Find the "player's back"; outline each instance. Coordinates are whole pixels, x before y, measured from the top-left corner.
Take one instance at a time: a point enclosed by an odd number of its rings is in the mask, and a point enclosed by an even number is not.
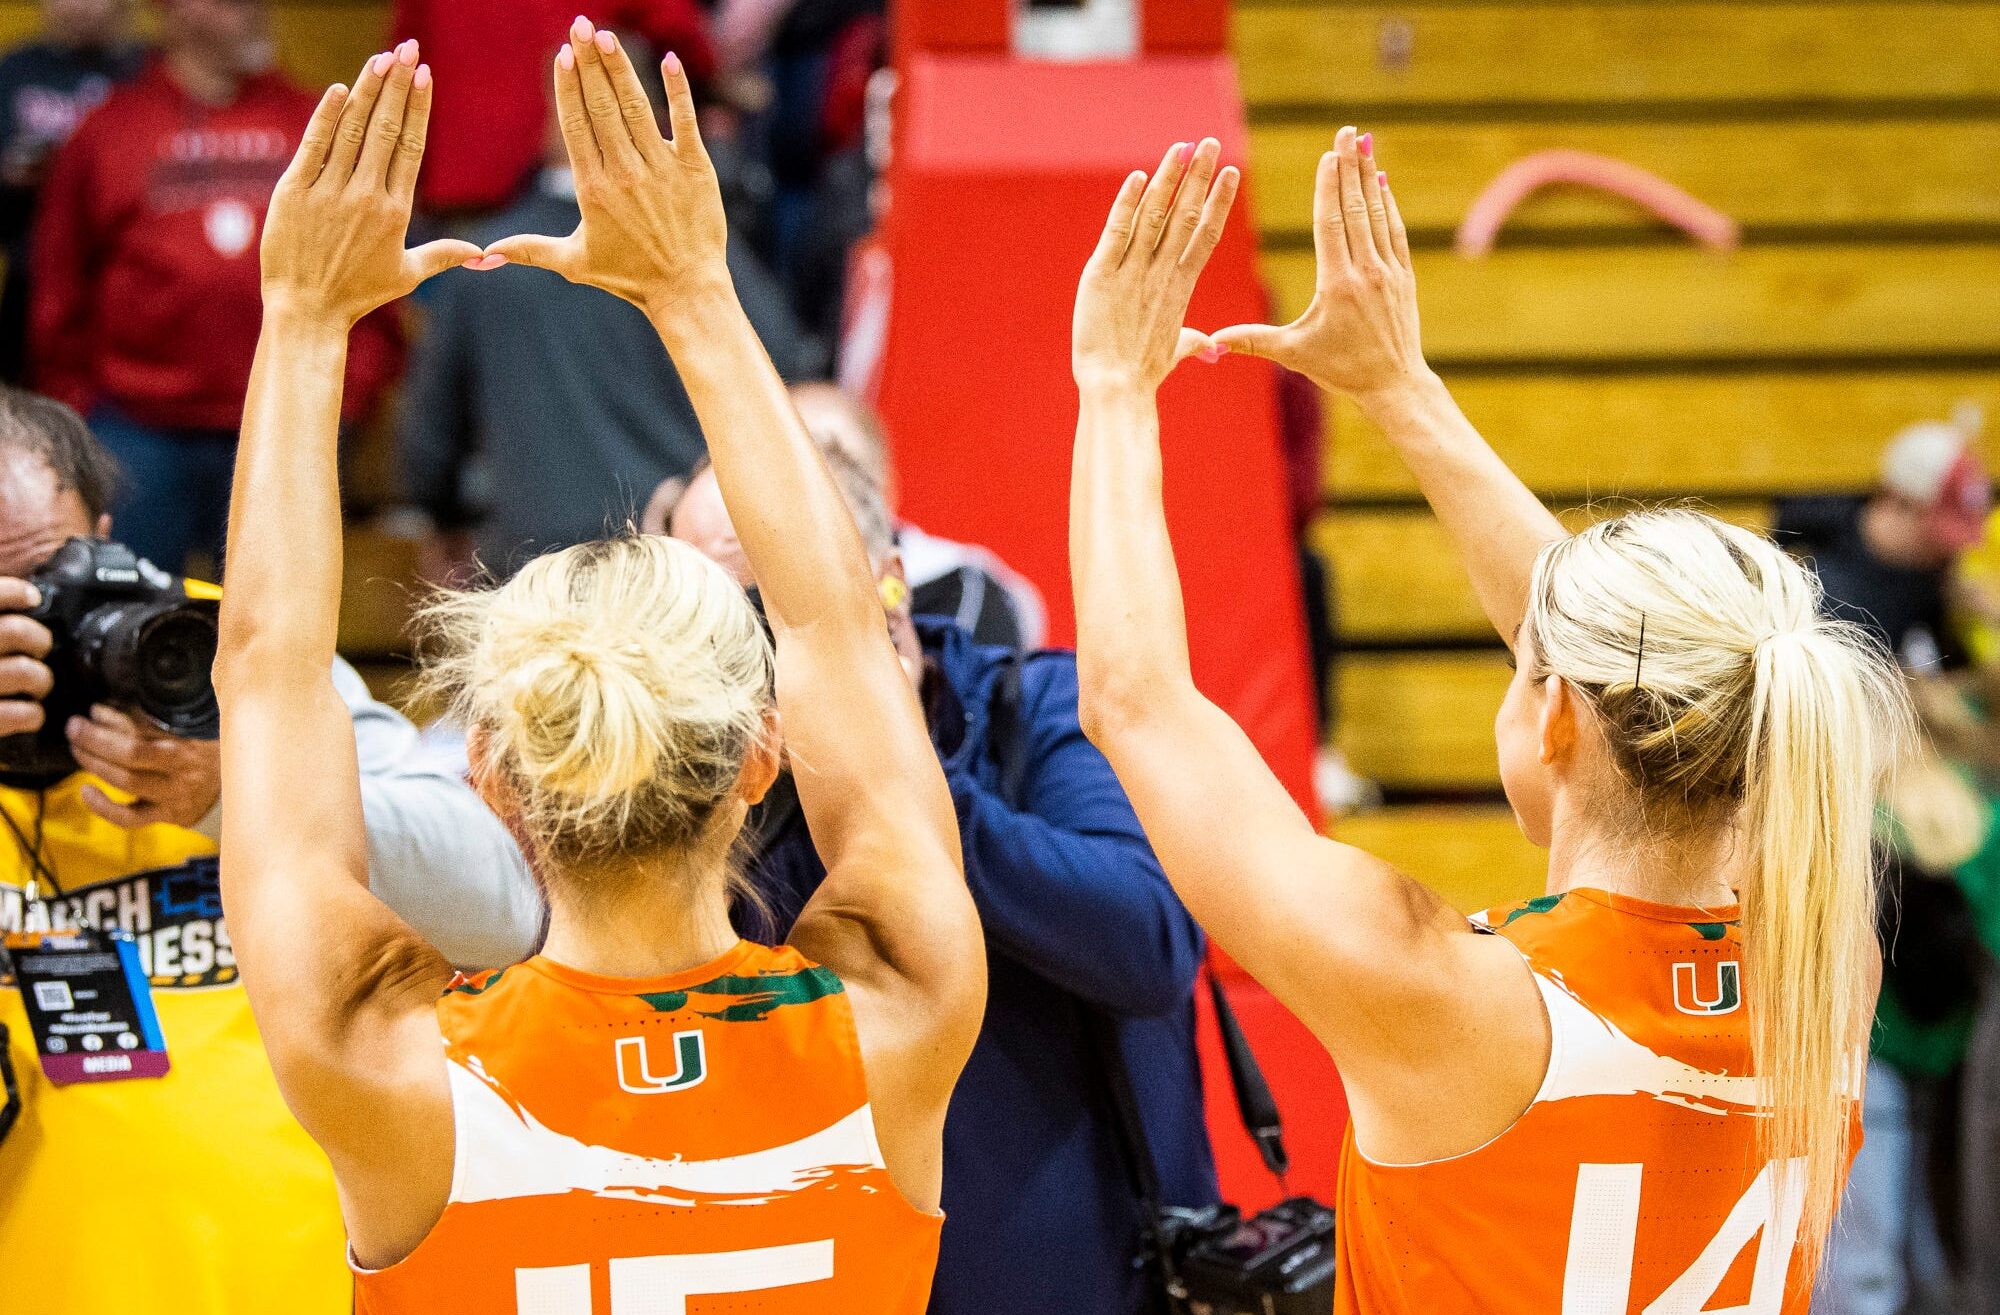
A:
[[[538,958],[454,987],[439,1005],[455,1119],[457,1156],[449,1205],[435,1229],[404,1262],[358,1278],[358,1313],[376,1315],[454,1310],[545,1315],[788,1315],[847,1310],[914,1315],[925,1308],[942,1217],[919,1212],[893,1186],[877,1143],[850,1002],[838,977],[790,950],[741,942],[720,960],[670,977],[645,980],[599,978]]]
[[[1493,911],[1480,919],[1523,952],[1549,1012],[1552,1047],[1547,1075],[1531,1106],[1507,1132],[1468,1154],[1420,1165],[1392,1166],[1370,1162],[1347,1133],[1340,1195],[1341,1315],[1480,1311],[1508,1315],[1685,1315],[1731,1309],[1747,1315],[1803,1315],[1811,1293],[1795,1254],[1803,1198],[1793,1189],[1777,1201],[1779,1176],[1757,1156],[1758,1100],[1751,1059],[1737,909],[1679,909],[1580,888]]]

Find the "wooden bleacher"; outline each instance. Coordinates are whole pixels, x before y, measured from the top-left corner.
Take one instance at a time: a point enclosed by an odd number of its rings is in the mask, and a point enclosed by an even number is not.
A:
[[[1566,513],[1601,515],[1637,500],[1700,498],[1728,518],[1761,525],[1780,494],[1866,489],[1884,440],[1902,425],[1975,397],[2000,416],[2000,3],[1496,3],[1432,0],[1389,6],[1326,0],[1238,0],[1233,36],[1252,124],[1250,193],[1278,303],[1294,312],[1311,293],[1310,179],[1319,154],[1345,122],[1372,130],[1417,245],[1426,349],[1473,419],[1528,483]],[[1355,767],[1400,803],[1342,824],[1340,833],[1432,880],[1463,908],[1534,890],[1541,866],[1499,803],[1491,721],[1509,674],[1442,534],[1387,444],[1344,403],[1329,409],[1325,508],[1311,535],[1334,564],[1343,643],[1341,741]],[[1452,233],[1476,193],[1508,162],[1550,147],[1599,151],[1649,168],[1736,218],[1746,240],[1733,255],[1706,253],[1618,199],[1562,187],[1537,194],[1515,212],[1490,259],[1469,263],[1450,251]]]

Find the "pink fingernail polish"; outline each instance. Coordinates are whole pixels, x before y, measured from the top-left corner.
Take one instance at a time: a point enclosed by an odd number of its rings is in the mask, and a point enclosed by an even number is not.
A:
[[[669,74],[678,75],[682,72],[682,65],[676,52],[668,51],[663,60],[663,65]]]
[[[575,21],[573,29],[579,41],[588,41],[594,38],[595,32],[594,24],[586,17],[579,15]]]
[[[1179,144],[1176,149],[1176,157],[1178,162],[1184,164],[1190,160],[1194,151],[1194,145],[1185,142]]]
[[[1363,134],[1356,140],[1362,155],[1372,155],[1372,132]]]
[[[418,89],[427,89],[431,84],[432,75],[429,67],[427,63],[418,65],[413,81],[413,86]]]
[[[385,76],[393,65],[396,58],[390,53],[385,52],[375,56],[371,64],[372,70],[377,76]]]
[[[1204,363],[1213,364],[1217,362],[1228,352],[1228,348],[1225,344],[1215,343],[1201,350],[1197,355]]]
[[[464,263],[466,268],[481,271],[487,271],[499,268],[509,263],[508,258],[500,253],[490,253],[473,258]]]
[[[575,59],[573,47],[566,44],[560,48],[557,57],[557,61],[560,67],[566,71],[573,70],[575,66]]]
[[[418,46],[416,40],[409,40],[397,46],[396,55],[399,62],[406,66],[413,66],[417,63],[418,55]]]
[[[1377,176],[1378,185],[1385,188],[1387,187],[1387,176],[1386,171],[1378,171]]]
[[[611,32],[607,30],[598,30],[594,42],[601,53],[608,54],[612,53],[615,48],[615,41]]]

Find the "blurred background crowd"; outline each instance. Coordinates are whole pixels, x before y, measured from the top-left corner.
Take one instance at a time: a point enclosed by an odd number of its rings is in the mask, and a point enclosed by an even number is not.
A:
[[[1579,524],[1628,498],[1700,497],[1724,516],[1774,531],[1818,566],[1830,608],[1873,624],[1906,665],[1932,737],[1881,809],[1886,976],[1869,1084],[1867,1136],[1825,1285],[1829,1311],[2000,1310],[2000,521],[1992,513],[1985,418],[2000,388],[2000,5],[1581,5],[1563,19],[1526,4],[1371,6],[1242,0],[1231,28],[1246,101],[1267,297],[1295,311],[1311,275],[1302,179],[1336,125],[1370,109],[1419,247],[1430,347],[1474,418],[1527,481]],[[568,232],[579,213],[546,93],[546,60],[571,12],[556,0],[48,0],[0,5],[0,28],[21,38],[0,63],[0,378],[74,406],[121,468],[109,505],[120,539],[168,571],[222,577],[227,486],[260,313],[256,250],[263,207],[323,84],[395,39],[418,37],[439,81],[416,237]],[[664,528],[703,458],[703,435],[646,319],[609,295],[523,269],[445,274],[357,329],[349,364],[345,484],[352,527],[342,646],[380,694],[398,692],[413,585],[507,574],[531,556],[638,522]],[[896,440],[855,393],[853,256],[881,213],[890,90],[886,0],[603,0],[592,15],[691,70],[732,224],[731,269],[746,309],[822,440],[849,455],[881,495],[919,616],[956,621],[981,642],[1031,651],[1049,629],[1037,589],[992,551],[925,531],[897,514]],[[1502,806],[1485,724],[1507,677],[1436,526],[1377,436],[1291,379],[1278,392],[1289,514],[1320,714],[1319,801],[1357,843],[1446,880],[1445,894],[1468,910],[1541,889],[1541,869]],[[1494,254],[1475,261],[1449,251],[1451,234],[1502,166],[1551,147],[1600,153],[1653,169],[1731,216],[1733,251],[1708,254],[1625,202],[1560,186],[1526,203]]]

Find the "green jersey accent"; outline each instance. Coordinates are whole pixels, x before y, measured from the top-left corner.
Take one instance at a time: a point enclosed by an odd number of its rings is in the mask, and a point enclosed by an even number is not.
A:
[[[844,985],[833,971],[819,965],[794,972],[751,976],[727,975],[680,990],[640,994],[639,997],[659,1012],[672,1013],[688,1007],[691,995],[740,997],[713,1011],[698,1008],[694,1011],[704,1017],[729,1022],[758,1022],[783,1006],[802,1004],[844,992]]]

